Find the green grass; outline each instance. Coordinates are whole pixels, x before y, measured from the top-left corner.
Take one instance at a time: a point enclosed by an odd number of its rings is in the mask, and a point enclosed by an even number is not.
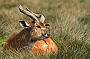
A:
[[[4,49],[3,48],[3,45],[7,39],[5,38],[1,38],[0,36],[0,50]]]
[[[0,54],[0,59],[90,59],[90,20],[89,22],[90,18],[90,1],[88,0],[32,0],[34,1],[30,0],[19,0],[21,1],[16,0],[13,2],[6,0],[0,0],[0,51],[1,49]],[[40,13],[44,14],[46,18],[45,23],[49,23],[50,25],[50,31],[52,40],[55,42],[59,49],[59,51],[58,55],[51,55],[47,57],[43,56],[37,56],[27,50],[26,50],[19,52],[15,52],[11,51],[10,53],[3,53],[2,51],[2,47],[3,49],[2,45],[8,38],[10,34],[16,32],[14,33],[18,33],[22,28],[23,27],[20,27],[18,20],[23,20],[28,21],[32,20],[28,17],[19,12],[18,7],[20,4],[25,8],[27,7],[32,10],[32,11],[36,13]]]
[[[47,56],[43,56],[45,55],[40,56],[38,55],[34,55],[33,53],[26,49],[19,52],[15,51],[11,51],[7,53],[3,53],[1,50],[0,54],[0,58],[3,59],[14,59],[12,58],[19,59],[89,59],[90,57],[90,45],[88,45],[84,42],[75,40],[68,41],[70,40],[58,40],[60,41],[56,43],[58,43],[57,46],[59,47],[59,51],[57,55],[52,55],[54,54]]]

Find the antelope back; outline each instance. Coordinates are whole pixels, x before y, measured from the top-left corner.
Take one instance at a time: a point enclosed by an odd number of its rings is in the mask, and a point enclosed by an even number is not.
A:
[[[51,38],[46,38],[42,40],[37,40],[32,48],[32,52],[34,52],[36,54],[43,54],[48,55],[52,53],[57,54],[58,54],[58,48],[54,42],[53,42]]]
[[[16,50],[22,48],[29,45],[27,44],[29,43],[31,39],[30,36],[30,32],[31,28],[24,28],[24,29],[19,32],[20,33],[15,34],[11,34],[9,38],[5,43],[3,49],[5,51],[10,50],[8,49],[12,49]]]

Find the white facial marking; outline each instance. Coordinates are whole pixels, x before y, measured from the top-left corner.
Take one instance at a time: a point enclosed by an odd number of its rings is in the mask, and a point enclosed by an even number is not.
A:
[[[36,26],[36,23],[35,24]]]
[[[36,29],[34,29],[34,32],[36,32]]]
[[[47,28],[42,28],[40,29],[45,30]]]

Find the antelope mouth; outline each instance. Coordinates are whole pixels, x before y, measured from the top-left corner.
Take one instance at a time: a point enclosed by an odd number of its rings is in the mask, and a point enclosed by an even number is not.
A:
[[[49,38],[50,36],[50,34],[46,34],[41,36],[36,36],[32,39],[37,40],[42,40],[46,38]]]
[[[49,38],[50,36],[50,34],[46,34],[42,35],[41,39]]]
[[[48,38],[50,37],[50,34],[44,34],[43,37]]]

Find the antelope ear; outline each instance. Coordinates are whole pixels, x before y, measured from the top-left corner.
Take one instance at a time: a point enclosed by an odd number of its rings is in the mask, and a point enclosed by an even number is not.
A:
[[[19,21],[19,22],[22,27],[29,27],[29,24],[26,22],[22,20]]]
[[[45,24],[46,27],[49,28],[50,28],[50,25],[49,24]]]

